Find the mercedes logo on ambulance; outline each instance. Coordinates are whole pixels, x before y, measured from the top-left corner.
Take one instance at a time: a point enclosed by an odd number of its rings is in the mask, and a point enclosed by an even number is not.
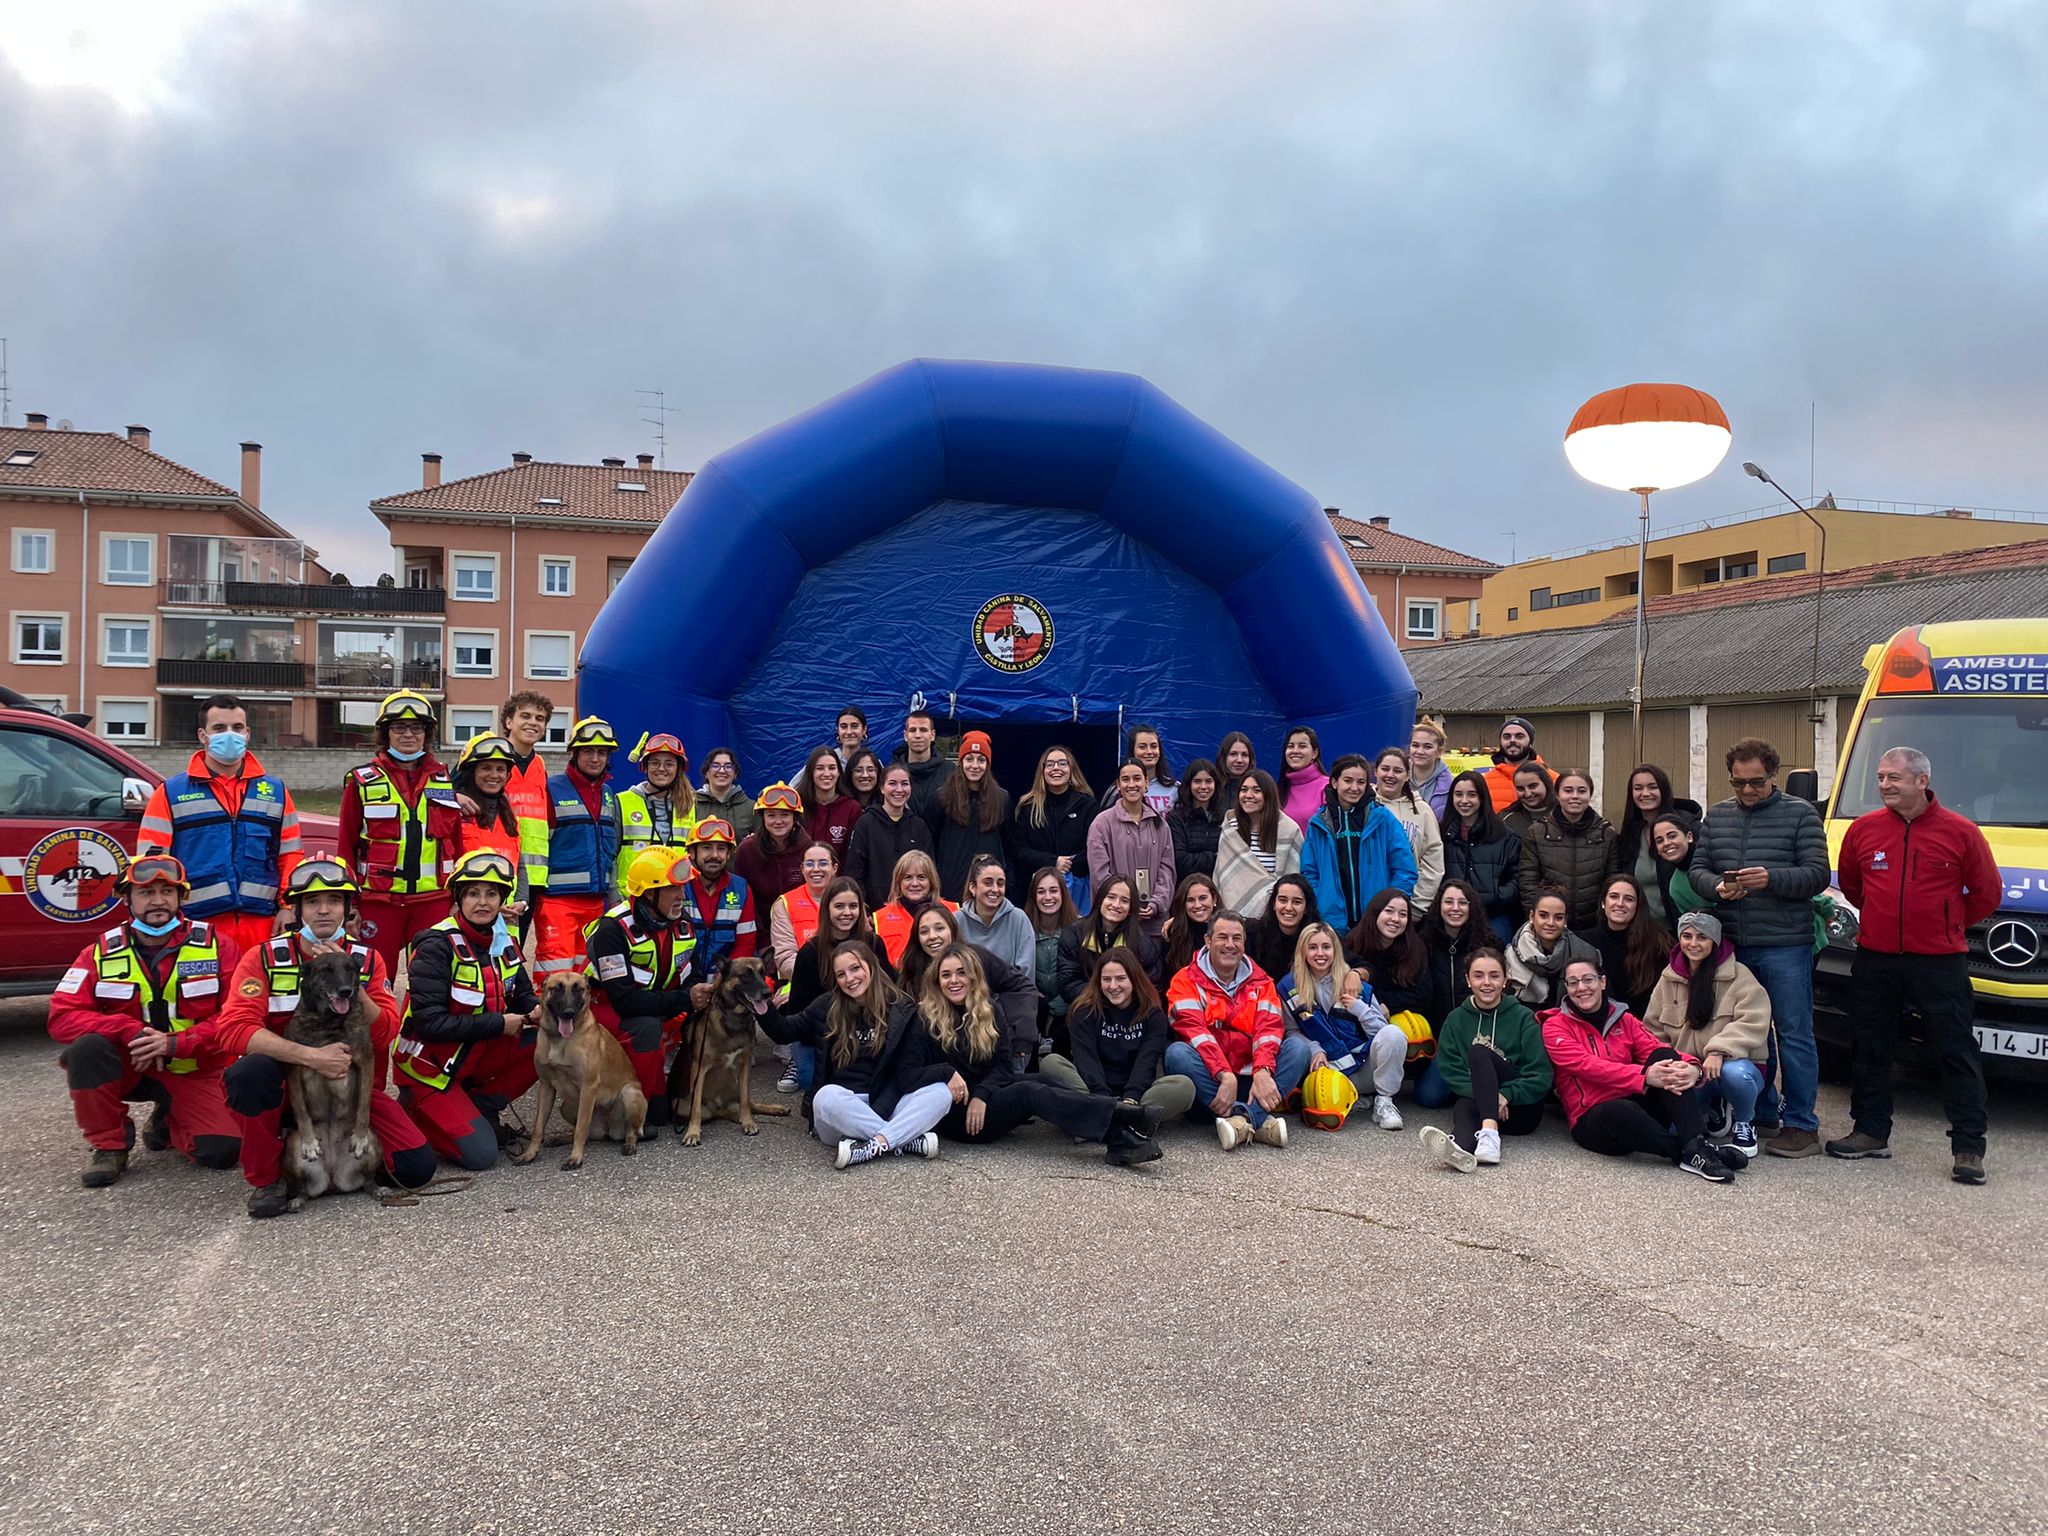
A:
[[[2008,919],[1994,924],[1987,933],[1987,953],[1994,962],[2007,968],[2020,969],[2035,963],[2040,953],[2040,939],[2031,925],[2023,921]]]

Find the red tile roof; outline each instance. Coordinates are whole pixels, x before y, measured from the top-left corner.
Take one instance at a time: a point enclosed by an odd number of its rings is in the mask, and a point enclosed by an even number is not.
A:
[[[1869,564],[1825,572],[1825,587],[1831,591],[1908,578],[1963,575],[2048,565],[2048,525],[2041,526],[2033,537],[2004,545]],[[1812,595],[1817,583],[1817,572],[1804,572],[1777,577],[1713,585],[1649,599],[1648,612],[1653,616],[1692,612],[1729,605],[1780,600]]]
[[[691,472],[551,462],[531,462],[453,480],[431,489],[420,489],[371,501],[372,512],[429,520],[436,512],[459,516],[526,516],[656,524],[670,511],[692,478]],[[645,485],[645,491],[621,491],[620,484]],[[559,499],[559,505],[542,505],[545,498]]]
[[[155,452],[137,447],[116,433],[0,427],[0,488],[21,488],[66,493],[80,490],[118,494],[221,498],[238,501],[238,493]],[[3,460],[20,451],[35,451],[39,456],[28,466],[9,466]]]
[[[1436,569],[1469,573],[1475,576],[1489,576],[1501,569],[1496,565],[1456,551],[1342,515],[1330,514],[1329,519],[1354,566],[1362,571],[1404,567]]]

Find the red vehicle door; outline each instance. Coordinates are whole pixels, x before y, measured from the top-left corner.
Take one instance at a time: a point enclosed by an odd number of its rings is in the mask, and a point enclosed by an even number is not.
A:
[[[112,923],[118,900],[113,886],[123,857],[133,848],[140,808],[124,809],[123,788],[129,775],[119,762],[94,750],[54,718],[46,728],[25,712],[9,711],[0,720],[0,991],[18,992],[39,978],[53,982],[97,933]]]

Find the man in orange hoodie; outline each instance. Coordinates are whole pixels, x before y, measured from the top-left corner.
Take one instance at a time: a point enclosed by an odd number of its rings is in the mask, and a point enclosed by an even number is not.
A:
[[[1483,775],[1494,810],[1499,814],[1511,808],[1519,801],[1514,781],[1515,771],[1528,762],[1548,767],[1534,749],[1534,726],[1527,718],[1512,714],[1504,720],[1499,732],[1499,747],[1492,755],[1494,766]]]

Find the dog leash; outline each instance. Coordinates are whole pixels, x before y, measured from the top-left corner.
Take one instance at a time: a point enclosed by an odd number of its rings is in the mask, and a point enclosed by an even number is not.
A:
[[[448,1195],[468,1189],[476,1180],[473,1174],[439,1176],[416,1188],[386,1190],[380,1196],[380,1206],[387,1208],[417,1206],[422,1198]]]

